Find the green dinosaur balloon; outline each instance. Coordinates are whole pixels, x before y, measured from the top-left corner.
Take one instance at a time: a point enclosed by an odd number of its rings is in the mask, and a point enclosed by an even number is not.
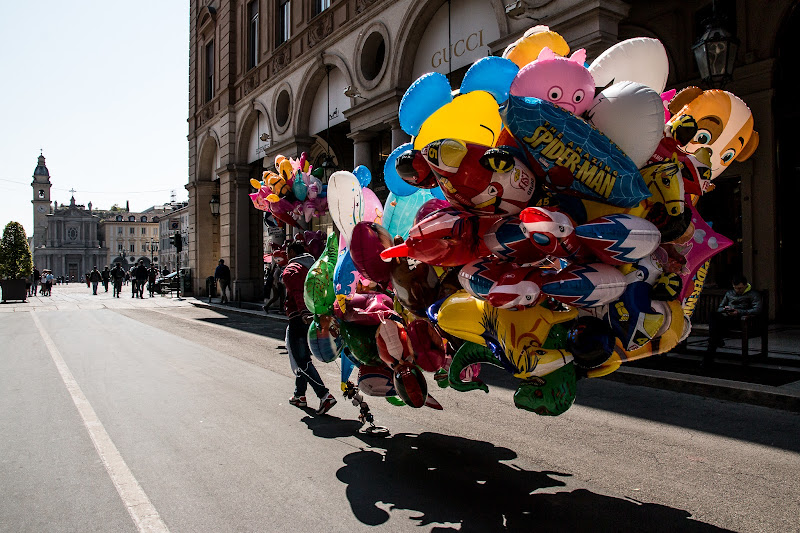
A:
[[[322,254],[309,270],[305,280],[303,297],[307,307],[313,314],[332,314],[333,304],[335,300],[334,280],[334,270],[338,255],[338,236],[333,233],[328,236],[325,249]]]

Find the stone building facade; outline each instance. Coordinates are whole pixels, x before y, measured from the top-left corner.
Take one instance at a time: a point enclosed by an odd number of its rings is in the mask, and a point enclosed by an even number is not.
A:
[[[160,241],[159,223],[160,217],[164,216],[164,211],[149,211],[145,212],[113,211],[104,213],[103,219],[100,224],[100,230],[108,253],[104,264],[112,266],[118,262],[126,269],[141,260],[148,266],[152,263],[159,264],[158,246]]]
[[[315,164],[329,153],[338,168],[370,167],[379,189],[383,162],[393,148],[409,140],[398,123],[398,107],[405,90],[424,72],[436,71],[447,74],[456,89],[469,65],[482,56],[496,55],[533,25],[546,24],[563,35],[573,49],[586,48],[589,62],[614,43],[633,36],[656,37],[664,43],[670,62],[669,89],[701,84],[691,48],[704,30],[703,20],[711,14],[712,2],[613,0],[192,0],[190,22],[189,161],[189,260],[196,283],[212,273],[219,257],[232,267],[234,289],[245,299],[260,298],[263,252],[262,214],[250,205],[250,178],[258,178],[278,153],[294,157],[305,151]],[[757,287],[770,290],[770,316],[789,320],[800,317],[800,285],[793,281],[792,249],[798,244],[792,214],[797,192],[799,166],[794,163],[795,114],[789,100],[794,81],[794,30],[800,21],[792,1],[716,0],[715,5],[741,43],[733,79],[725,88],[742,98],[752,109],[761,143],[752,159],[731,165],[699,211],[736,244],[712,265],[713,282],[723,287],[736,269],[742,271]],[[220,201],[220,215],[213,216],[208,204],[214,198]]]
[[[32,251],[34,264],[39,270],[50,269],[56,277],[63,277],[72,281],[80,281],[95,265],[100,268],[104,265],[107,250],[102,246],[98,228],[100,219],[92,210],[91,202],[86,206],[77,204],[73,195],[68,205],[51,204],[50,198],[51,188],[50,175],[46,165],[44,156],[40,155],[32,180],[34,230],[32,240],[33,246]]]

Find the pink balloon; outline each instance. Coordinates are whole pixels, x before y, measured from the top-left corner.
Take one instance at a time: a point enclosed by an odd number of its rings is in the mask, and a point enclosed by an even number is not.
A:
[[[419,209],[415,217],[413,225],[415,225],[432,213],[439,210],[450,206],[449,202],[439,199],[434,198],[424,203]]]
[[[442,338],[433,326],[427,320],[419,319],[411,322],[406,328],[414,353],[414,361],[424,370],[430,372],[434,372],[444,366],[446,358],[445,347]]]
[[[381,225],[383,217],[383,207],[380,201],[372,190],[367,187],[363,187],[362,190],[364,213],[362,220],[369,222],[375,222]]]
[[[687,201],[686,205],[691,209],[692,219],[695,229],[692,239],[684,246],[674,246],[686,259],[686,263],[680,273],[683,284],[680,299],[685,299],[693,290],[693,278],[701,266],[712,257],[733,244],[731,240],[713,230],[703,219],[691,202]]]

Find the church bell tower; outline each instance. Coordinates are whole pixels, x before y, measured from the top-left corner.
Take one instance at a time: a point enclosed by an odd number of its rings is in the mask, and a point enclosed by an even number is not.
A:
[[[47,226],[47,220],[46,216],[50,211],[51,207],[50,202],[50,195],[51,185],[49,172],[45,164],[45,157],[40,153],[37,166],[34,171],[32,184],[33,194],[32,202],[33,206],[33,219],[34,223],[33,242],[34,249],[45,245]]]

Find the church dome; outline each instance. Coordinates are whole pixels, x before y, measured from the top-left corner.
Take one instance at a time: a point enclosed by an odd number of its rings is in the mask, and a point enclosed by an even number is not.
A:
[[[38,162],[37,166],[34,171],[34,176],[45,176],[49,178],[49,172],[45,164],[45,158],[42,154],[38,158]]]

